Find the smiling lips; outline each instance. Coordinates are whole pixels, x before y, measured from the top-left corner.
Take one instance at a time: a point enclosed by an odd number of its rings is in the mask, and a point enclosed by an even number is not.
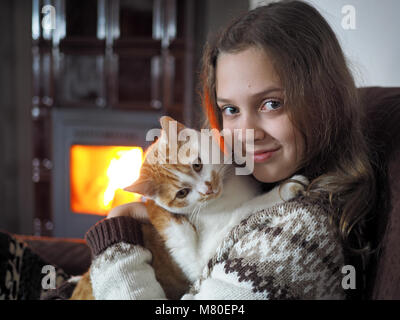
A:
[[[267,150],[255,151],[253,155],[254,161],[256,163],[261,163],[266,161],[272,157],[275,153],[275,152],[279,150],[281,148],[275,148],[277,149]]]

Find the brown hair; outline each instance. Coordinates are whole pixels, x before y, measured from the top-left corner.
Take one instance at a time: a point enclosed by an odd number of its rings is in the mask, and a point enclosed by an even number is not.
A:
[[[207,114],[210,127],[222,129],[221,115],[216,103],[215,72],[218,55],[222,53],[235,53],[253,46],[264,49],[270,57],[284,89],[284,103],[290,119],[303,136],[305,144],[305,157],[298,168],[312,181],[304,194],[305,198],[327,204],[331,213],[331,221],[337,225],[345,247],[355,251],[368,248],[364,242],[361,232],[362,220],[374,208],[376,199],[375,178],[372,166],[368,157],[368,145],[362,133],[361,126],[363,114],[359,104],[358,92],[339,43],[334,33],[326,21],[316,9],[301,1],[281,1],[257,8],[246,13],[235,20],[212,41],[206,45],[203,56],[201,77],[203,105]]]

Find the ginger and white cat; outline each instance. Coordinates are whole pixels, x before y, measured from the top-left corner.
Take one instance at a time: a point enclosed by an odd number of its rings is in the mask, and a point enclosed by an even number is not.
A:
[[[210,163],[210,152],[220,153],[221,160],[223,155],[218,145],[212,142],[213,136],[209,137],[210,141],[205,148],[199,132],[195,130],[198,140],[191,148],[197,148],[198,158],[192,163],[185,164],[179,163],[171,164],[167,162],[171,160],[170,147],[172,142],[169,129],[173,119],[168,117],[162,117],[160,121],[162,129],[161,138],[147,150],[144,162],[142,166],[139,179],[124,190],[141,194],[148,198],[146,205],[149,218],[151,222],[161,235],[174,260],[192,283],[199,278],[204,267],[216,252],[217,248],[231,229],[251,214],[294,197],[309,181],[303,176],[298,175],[293,177],[298,182],[289,182],[275,187],[267,193],[260,194],[260,183],[250,176],[242,176],[236,175],[232,164],[216,163]],[[177,122],[177,135],[187,127]],[[160,152],[167,163],[156,163],[155,159],[160,159]],[[183,146],[185,142],[177,141],[177,149]]]
[[[213,136],[208,136],[209,144],[201,143],[200,132],[188,128],[169,117],[162,117],[160,121],[161,127],[161,137],[147,149],[138,180],[124,190],[141,194],[148,198],[145,203],[149,220],[157,232],[144,232],[145,246],[152,251],[154,268],[159,281],[170,297],[179,298],[185,287],[185,281],[165,254],[162,247],[167,247],[174,263],[177,265],[191,283],[199,278],[204,268],[230,230],[244,219],[253,213],[292,198],[309,183],[305,176],[293,176],[294,180],[274,187],[271,191],[261,194],[261,184],[251,176],[236,176],[233,164],[211,163],[211,153],[219,154],[221,160],[224,156],[217,143],[212,143]],[[180,141],[175,141],[177,149],[171,147],[172,139],[176,139],[180,132],[185,129],[190,130],[192,135],[197,137],[197,143],[190,145],[191,151],[199,156],[191,163],[181,163],[174,153],[188,143]],[[88,271],[79,282],[71,299],[93,299],[90,283],[90,276]],[[171,137],[170,126],[172,123],[176,125],[177,133]],[[149,241],[160,235],[163,243]],[[165,274],[171,274],[170,279],[163,282]],[[169,286],[180,286],[175,291]],[[161,261],[158,255],[164,255]],[[181,277],[179,281],[173,279]]]

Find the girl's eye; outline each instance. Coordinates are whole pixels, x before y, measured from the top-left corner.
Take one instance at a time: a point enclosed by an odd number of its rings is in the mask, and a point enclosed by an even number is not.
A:
[[[281,106],[281,101],[277,100],[267,100],[262,104],[261,109],[267,109],[266,110],[267,111],[273,111],[279,109]]]
[[[180,190],[176,193],[176,197],[181,199],[186,197],[190,191],[190,189],[189,188],[185,188]]]
[[[239,112],[238,108],[231,106],[226,106],[222,108],[222,113],[225,115],[231,115],[235,114]]]
[[[203,166],[201,162],[201,160],[202,159],[198,158],[198,163],[196,163],[192,164],[193,169],[197,172],[200,172],[201,171]]]

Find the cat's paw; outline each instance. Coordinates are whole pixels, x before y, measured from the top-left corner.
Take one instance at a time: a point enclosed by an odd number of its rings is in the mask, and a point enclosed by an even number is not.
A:
[[[287,200],[286,201],[291,199],[298,195],[299,192],[304,191],[308,184],[309,184],[309,180],[304,176],[300,175],[296,175],[292,177],[291,177],[289,182],[286,182],[282,183],[280,190],[280,194],[282,198],[282,199]],[[292,180],[296,180],[297,181],[292,181]]]

